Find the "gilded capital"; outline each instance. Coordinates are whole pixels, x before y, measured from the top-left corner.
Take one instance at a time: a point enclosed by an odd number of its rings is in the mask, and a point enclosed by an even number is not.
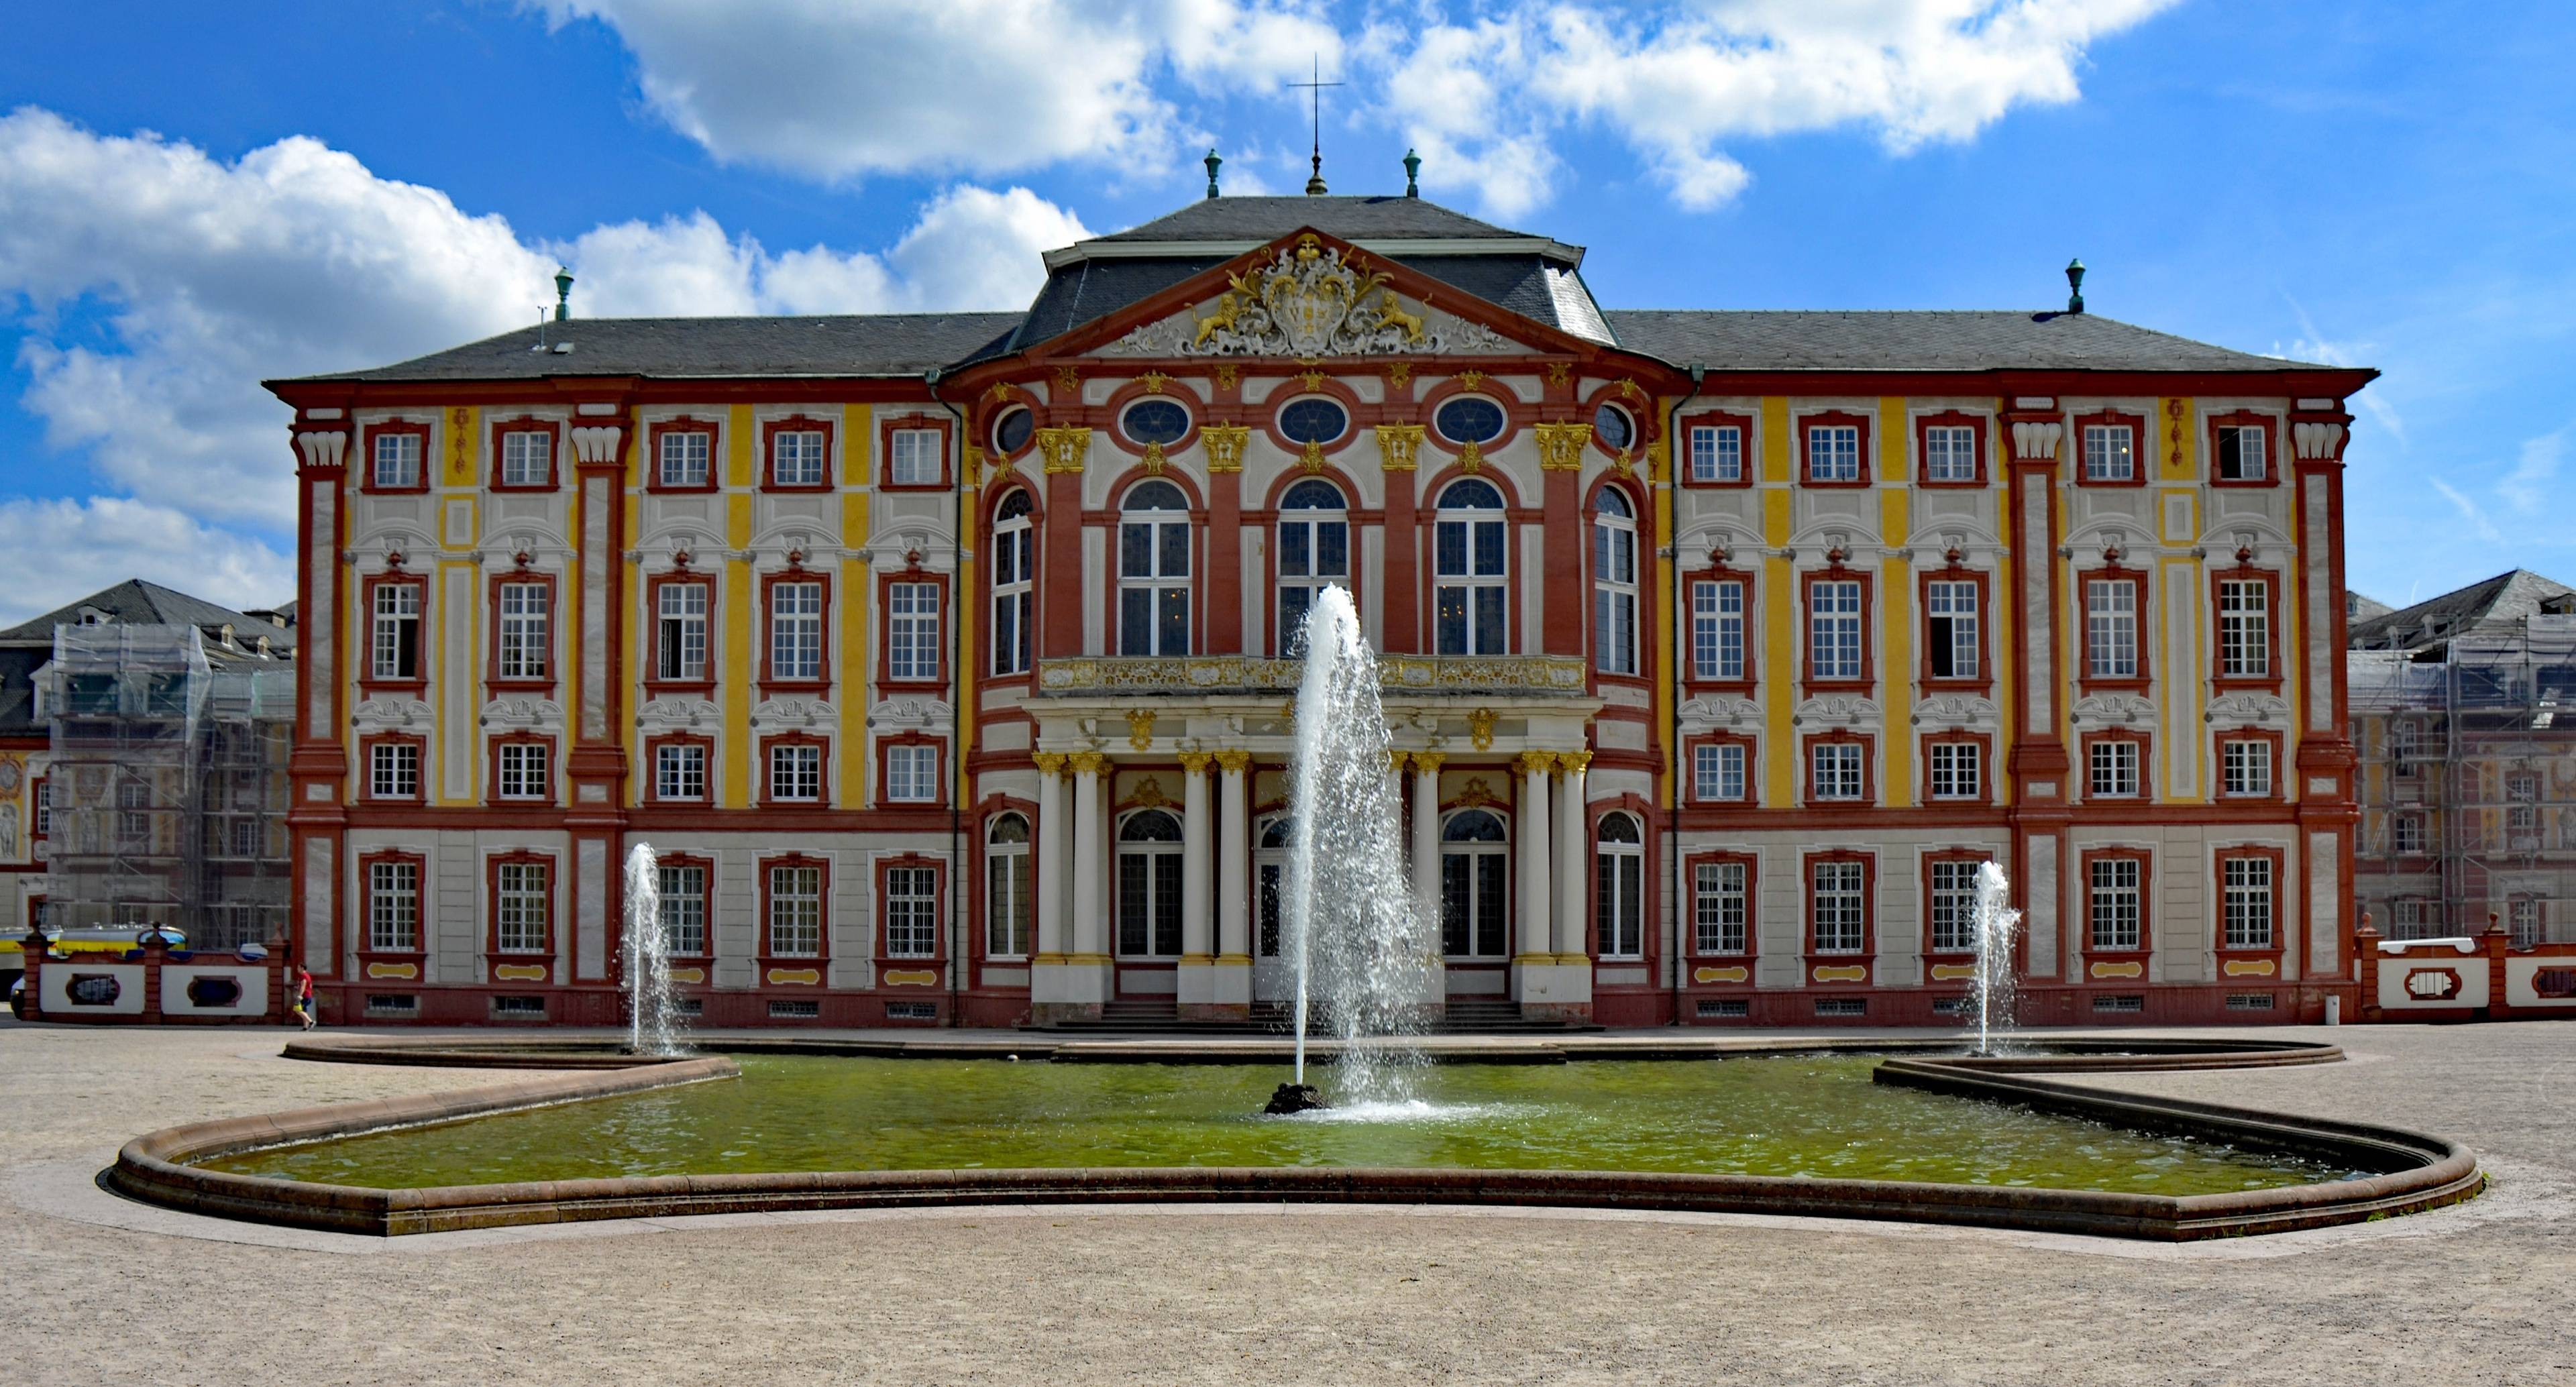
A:
[[[1437,776],[1446,760],[1445,753],[1433,751],[1412,752],[1412,765],[1416,771]]]
[[[1539,423],[1534,429],[1543,471],[1579,471],[1582,464],[1582,449],[1590,442],[1591,425],[1587,423]]]
[[[1560,762],[1566,774],[1578,776],[1584,774],[1594,754],[1589,750],[1559,753]]]
[[[1251,753],[1247,750],[1236,748],[1230,748],[1214,752],[1214,759],[1222,770],[1229,773],[1240,774],[1248,770],[1251,763]]]
[[[1231,425],[1209,424],[1200,429],[1200,443],[1205,452],[1209,473],[1240,473],[1243,467],[1243,456],[1250,432],[1249,426],[1237,424]]]
[[[1540,750],[1522,752],[1516,759],[1515,764],[1523,775],[1535,777],[1548,774],[1558,763],[1558,753]]]
[[[1407,767],[1410,755],[1406,750],[1390,748],[1387,753],[1389,771],[1401,771]]]
[[[1032,758],[1041,775],[1052,776],[1062,774],[1067,758],[1064,753],[1048,752],[1038,752]]]
[[[1381,468],[1388,472],[1402,471],[1409,472],[1417,469],[1418,450],[1425,436],[1424,426],[1419,424],[1382,424],[1374,428],[1381,455]]]
[[[1203,751],[1185,751],[1178,753],[1177,760],[1184,770],[1190,774],[1195,775],[1204,773],[1215,759],[1211,754]]]
[[[1082,751],[1069,754],[1066,759],[1067,767],[1076,774],[1098,774],[1106,767],[1105,757],[1097,751]]]
[[[1047,474],[1079,474],[1083,472],[1089,449],[1091,430],[1086,427],[1067,427],[1040,428],[1036,434],[1037,448],[1045,460],[1043,470]]]

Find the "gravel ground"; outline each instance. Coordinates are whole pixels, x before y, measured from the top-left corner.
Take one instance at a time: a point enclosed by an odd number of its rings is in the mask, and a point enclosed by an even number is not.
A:
[[[126,1136],[190,1119],[472,1085],[476,1073],[279,1060],[276,1031],[0,1026],[0,1252],[15,1313],[6,1380],[31,1383],[858,1382],[1015,1383],[1476,1383],[2576,1383],[2576,1024],[2248,1032],[2331,1037],[2354,1061],[2321,1068],[2091,1078],[2102,1085],[2393,1123],[2459,1136],[2485,1157],[2498,1188],[2462,1208],[2337,1230],[2174,1248],[2031,1234],[1741,1217],[1381,1209],[971,1210],[602,1224],[381,1241],[269,1230],[129,1206],[86,1183]]]

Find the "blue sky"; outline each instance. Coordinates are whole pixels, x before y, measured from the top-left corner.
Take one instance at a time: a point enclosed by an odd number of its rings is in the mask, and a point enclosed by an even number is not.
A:
[[[2359,591],[2403,602],[2518,564],[2576,581],[2564,510],[2576,444],[2576,98],[2559,67],[2576,45],[2576,6],[2171,0],[1717,0],[1696,6],[1148,0],[1122,8],[1028,0],[743,1],[717,9],[675,0],[192,6],[21,6],[0,63],[0,539],[16,560],[0,593],[4,622],[134,573],[242,604],[286,596],[291,515],[283,418],[258,378],[380,363],[527,321],[569,260],[583,312],[863,311],[1017,306],[1038,281],[1037,250],[1146,219],[1198,194],[1202,151],[1221,148],[1230,190],[1295,191],[1306,173],[1301,77],[1313,55],[1350,84],[1325,97],[1325,170],[1337,192],[1398,191],[1405,148],[1422,149],[1426,196],[1591,248],[1586,275],[1610,306],[1911,308],[2045,306],[2062,297],[2065,260],[2084,257],[2093,311],[2247,350],[2376,366],[2349,456],[2349,576]]]

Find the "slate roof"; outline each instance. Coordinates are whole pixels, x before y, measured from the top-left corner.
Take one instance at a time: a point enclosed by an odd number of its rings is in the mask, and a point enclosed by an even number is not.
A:
[[[1165,241],[1267,241],[1296,227],[1307,226],[1345,240],[1526,238],[1535,235],[1494,226],[1416,196],[1298,196],[1228,196],[1200,200],[1162,217],[1096,240],[1114,243]]]
[[[2085,313],[1998,311],[1831,311],[1611,310],[1605,315],[1619,345],[1681,367],[1701,365],[1713,370],[1870,370],[1957,371],[2007,369],[2254,371],[2282,369],[2299,364],[2223,348]]]
[[[191,625],[210,633],[227,624],[235,628],[237,639],[246,644],[256,637],[267,636],[273,650],[290,652],[297,642],[294,630],[143,580],[128,580],[1,632],[0,646],[42,646],[50,655],[56,625],[79,623],[83,608],[96,610],[119,622],[131,625]]]
[[[2440,646],[2457,637],[2513,625],[2544,611],[2543,604],[2562,605],[2551,600],[2569,598],[2576,589],[2528,570],[2518,568],[2415,604],[2347,625],[2348,646],[2352,649],[2414,651]]]
[[[1024,315],[1016,312],[979,313],[677,318],[590,318],[521,329],[412,360],[370,370],[300,378],[304,381],[526,380],[571,375],[638,375],[669,378],[912,376],[985,354],[985,348],[1016,329]],[[542,333],[550,344],[570,344],[571,352],[534,350]]]

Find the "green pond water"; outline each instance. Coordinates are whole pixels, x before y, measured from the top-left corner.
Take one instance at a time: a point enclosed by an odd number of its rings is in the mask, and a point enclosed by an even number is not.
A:
[[[206,1163],[215,1169],[359,1186],[400,1187],[614,1176],[976,1167],[1199,1166],[1279,1165],[1594,1169],[1811,1176],[2196,1194],[2342,1179],[2352,1173],[2281,1155],[2110,1128],[1988,1103],[1872,1084],[1870,1057],[1835,1056],[1424,1068],[1413,1076],[1416,1103],[1273,1118],[1258,1111],[1284,1073],[1270,1066],[1110,1065],[744,1056],[739,1079],[250,1153]]]

